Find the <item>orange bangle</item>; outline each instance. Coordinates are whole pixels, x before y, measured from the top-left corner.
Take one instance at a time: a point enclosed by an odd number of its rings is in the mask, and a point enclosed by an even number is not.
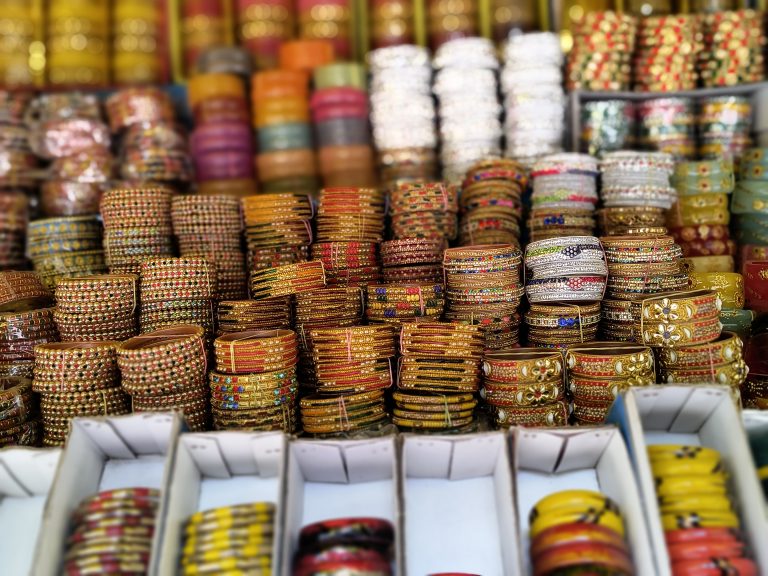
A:
[[[281,68],[291,70],[298,70],[311,71],[320,66],[332,63],[335,57],[333,44],[329,41],[325,40],[296,40],[283,43],[280,48],[279,59]]]

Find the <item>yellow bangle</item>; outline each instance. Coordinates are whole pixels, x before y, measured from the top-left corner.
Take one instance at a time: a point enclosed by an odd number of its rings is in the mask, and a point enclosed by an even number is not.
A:
[[[679,206],[671,209],[668,214],[667,219],[667,223],[668,227],[673,228],[687,226],[697,226],[703,224],[718,225],[728,225],[730,222],[730,211],[727,206],[719,207],[691,208],[683,208]]]
[[[689,276],[689,283],[692,290],[712,290],[717,292],[724,308],[740,309],[744,307],[745,299],[744,279],[742,275],[734,272],[692,272]]]
[[[686,212],[691,209],[714,208],[728,207],[728,194],[695,194],[691,195],[680,196],[677,202],[680,209],[684,212]]]
[[[707,511],[700,513],[693,511],[686,511],[689,513],[670,513],[661,515],[662,526],[664,531],[670,531],[683,529],[700,528],[738,528],[740,524],[738,517],[732,512],[709,512]]]
[[[609,508],[578,507],[580,508],[569,509],[562,512],[557,511],[537,517],[530,525],[530,537],[532,539],[545,530],[554,526],[576,522],[599,525],[609,529],[624,537],[625,533],[623,521],[620,515],[616,512]]]
[[[721,256],[704,256],[690,257],[681,259],[684,271],[691,273],[701,273],[720,272],[727,273],[734,272],[735,268],[734,258],[729,255],[723,255]]]

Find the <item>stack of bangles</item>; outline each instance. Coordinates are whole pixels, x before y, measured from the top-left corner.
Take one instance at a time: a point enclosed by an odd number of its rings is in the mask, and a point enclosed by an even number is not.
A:
[[[252,272],[251,279],[251,295],[253,299],[260,300],[287,296],[300,293],[313,291],[325,287],[326,283],[324,267],[322,261],[310,261],[259,270]]]
[[[608,278],[606,295],[608,299],[633,300],[657,293],[684,289],[688,283],[688,275],[682,271],[680,260],[682,253],[671,236],[656,236],[628,235],[626,236],[608,236],[601,239],[605,252],[608,269]]]
[[[322,262],[326,273],[326,281],[329,286],[362,286],[380,281],[380,269],[378,259],[376,242],[319,242],[311,246],[311,260]]]
[[[205,328],[207,338],[212,338],[214,333],[214,319],[213,302],[217,295],[217,275],[215,265],[204,258],[194,257],[165,257],[145,259],[140,266],[140,284],[141,302],[139,319],[141,332],[149,332],[180,324],[195,324]]]
[[[400,283],[443,282],[442,260],[446,242],[442,239],[416,238],[401,239],[382,242],[380,248],[382,264],[382,278],[385,283],[390,284]]]
[[[197,511],[186,519],[183,525],[183,540],[181,544],[181,556],[177,574],[189,575],[219,573],[264,574],[272,573],[273,563],[273,546],[277,531],[275,527],[276,505],[270,502],[248,502],[227,506]]]
[[[534,347],[552,347],[563,348],[573,344],[589,342],[596,339],[600,315],[600,302],[584,304],[531,304],[529,311],[525,313],[525,319],[528,329],[528,342]]]
[[[607,236],[624,235],[630,235],[639,230],[664,228],[666,223],[666,210],[653,206],[637,205],[639,206],[620,206],[600,208],[597,212],[598,224],[602,234]]]
[[[527,171],[523,165],[512,160],[495,158],[478,162],[468,171],[462,186],[460,201],[461,208],[460,241],[464,244],[493,244],[498,243],[520,245],[520,222],[523,210],[521,198],[528,182]]]
[[[672,574],[704,574],[729,573],[743,575],[758,575],[759,569],[753,560],[747,556],[747,545],[738,512],[748,502],[739,502],[729,487],[729,472],[719,452],[710,447],[663,444],[649,446],[647,455],[656,489],[661,527],[664,532]]]
[[[136,315],[139,306],[138,279],[135,275],[106,275],[81,276],[60,280],[55,289],[57,306],[54,317],[62,341],[92,341],[109,340],[122,341],[136,335],[138,330]]]
[[[133,412],[154,412],[174,410],[183,410],[185,420],[192,431],[203,431],[208,429],[210,409],[209,392],[206,382],[207,359],[202,327],[191,325],[180,325],[136,336],[120,344],[117,351],[123,389],[132,397]]]
[[[43,308],[53,303],[52,292],[45,286],[37,273],[26,271],[0,271],[0,312],[26,311],[36,308]]]
[[[599,174],[597,160],[589,155],[570,153],[562,153],[544,157],[534,164],[531,174],[533,182],[533,192],[531,197],[532,207],[532,215],[536,216],[540,210],[563,209],[575,209],[583,211],[593,211],[598,200],[597,185],[597,178]]]
[[[48,288],[53,290],[58,280],[75,275],[103,273],[107,271],[102,246],[102,229],[97,215],[91,215],[41,219],[30,222],[27,231],[27,252],[35,270]]]
[[[304,526],[299,533],[297,550],[293,562],[293,576],[311,576],[319,574],[341,574],[373,576],[393,576],[395,540],[395,528],[389,520],[372,517],[351,517],[325,520]]]
[[[368,285],[367,291],[366,315],[370,323],[392,323],[398,325],[402,323],[426,321],[439,319],[442,315],[444,307],[444,290],[442,284],[398,284],[394,285]]]
[[[99,342],[75,342],[42,344],[35,347],[35,364],[32,390],[42,395],[40,401],[44,433],[43,444],[47,446],[62,445],[66,438],[71,420],[76,417],[130,413],[130,399],[121,388],[116,353],[117,342],[103,341]]]
[[[541,240],[528,244],[525,254],[526,280],[526,292],[530,303],[573,301],[601,301],[605,289],[608,270],[603,249],[598,238],[589,236],[572,236]]]
[[[240,203],[236,197],[220,195],[184,195],[173,198],[172,209],[172,218],[174,233],[177,238],[180,254],[186,257],[200,256],[205,258],[215,266],[217,282],[217,297],[221,299],[238,299],[247,297],[247,279],[244,256],[241,247],[242,226],[240,212]]]
[[[671,208],[677,196],[676,190],[670,185],[670,179],[674,166],[674,158],[669,153],[657,152],[616,151],[605,155],[601,163],[602,180],[601,198],[605,207],[651,206],[667,210]]]
[[[173,254],[171,203],[173,193],[170,189],[153,186],[115,188],[105,193],[101,200],[100,209],[104,224],[104,237],[103,241],[106,263],[112,273],[121,273],[139,274],[141,261],[150,257],[169,256]]]
[[[29,378],[18,376],[1,376],[0,381],[0,447],[16,445],[23,446],[39,446],[41,438],[41,420],[38,403],[32,394],[32,382]]]
[[[130,486],[93,493],[89,489],[85,498],[80,501],[67,518],[69,531],[66,535],[66,548],[60,574],[81,574],[97,571],[103,573],[118,572],[148,573],[151,550],[155,535],[156,521],[160,507],[161,491],[153,488]]]
[[[209,376],[214,428],[219,429],[233,429],[264,430],[281,429],[287,433],[295,432],[296,425],[296,407],[298,392],[296,365],[298,361],[298,345],[296,334],[290,330],[253,330],[226,334],[214,340],[214,349],[216,368]]]
[[[656,378],[653,353],[649,347],[613,342],[598,342],[591,344],[574,346],[569,348],[565,356],[568,386],[573,400],[573,416],[575,421],[580,424],[592,425],[603,424],[613,402],[620,393],[631,387],[655,384]]]
[[[394,239],[414,239],[453,240],[457,234],[457,218],[458,208],[457,189],[442,182],[432,183],[402,183],[391,190],[389,198],[392,231]]]
[[[348,188],[336,187],[321,190],[316,222],[317,226],[317,240],[321,242],[379,242],[383,240],[382,233],[384,229],[385,211],[385,204],[384,193],[375,189],[352,187]]]
[[[558,350],[552,350],[541,348],[522,348],[510,351],[486,353],[483,362],[484,381],[481,396],[490,407],[497,426],[506,428],[513,425],[532,426],[565,426],[568,419],[568,406],[566,395],[562,353]]]
[[[593,233],[595,226],[595,222],[592,211],[575,208],[553,208],[547,209],[541,208],[532,212],[527,222],[530,235],[532,241],[542,240],[554,237],[569,236],[587,236]]]
[[[257,270],[301,262],[309,259],[309,247],[312,241],[312,231],[310,221],[313,216],[313,212],[310,198],[305,195],[286,193],[272,193],[247,196],[241,200],[250,268]]]
[[[532,573],[538,575],[561,574],[597,574],[630,575],[635,573],[631,550],[627,541],[625,525],[618,505],[602,493],[589,490],[567,490],[553,493],[539,500],[528,515],[531,546],[530,550]]]
[[[634,321],[631,311],[631,300],[605,299],[601,303],[601,317],[599,330],[602,341],[634,342]]]
[[[399,369],[398,391],[394,394],[395,406],[392,420],[397,426],[417,430],[447,430],[466,429],[474,423],[474,412],[477,402],[473,395],[479,389],[480,367],[484,345],[483,334],[478,326],[434,322],[404,325],[401,334],[401,347],[402,357]]]
[[[333,287],[297,294],[295,311],[296,329],[299,339],[300,358],[299,362],[300,378],[302,384],[312,388],[316,385],[316,378],[312,356],[311,334],[312,330],[323,328],[342,328],[360,325],[364,306],[364,291],[360,288]]]
[[[342,327],[338,328],[316,329],[310,332],[314,365],[317,381],[317,393],[301,399],[300,404],[304,431],[311,434],[337,434],[373,428],[385,422],[387,418],[384,401],[384,390],[390,387],[393,381],[391,361],[396,352],[394,327],[388,325]]]
[[[743,343],[739,336],[730,332],[724,332],[716,340],[702,344],[677,348],[662,348],[658,353],[660,381],[664,383],[688,383],[697,384],[709,382],[730,387],[736,399],[740,398],[740,389],[746,380],[749,370],[743,358]]]
[[[631,308],[635,324],[635,337],[638,342],[652,347],[671,348],[685,347],[712,342],[721,335],[721,324],[719,320],[721,302],[716,292],[702,290],[689,292],[677,292],[660,295],[633,302]]]
[[[217,321],[218,337],[225,333],[238,332],[249,330],[260,330],[287,329],[291,327],[292,315],[292,309],[290,296],[259,301],[251,300],[232,300],[219,302],[217,308]]]
[[[0,312],[0,377],[13,376],[32,378],[33,372],[34,349],[36,345],[59,341],[59,335],[54,320],[54,308],[41,308],[24,312]]]
[[[685,257],[698,258],[713,256],[735,256],[737,249],[736,242],[729,238],[730,233],[728,225],[718,224],[700,224],[673,228],[668,231],[680,246]]]
[[[520,277],[522,259],[520,251],[510,244],[449,248],[444,252],[444,265],[446,280],[446,320],[480,325],[486,334],[486,349],[505,349],[518,343],[520,319],[518,309],[524,290]]]

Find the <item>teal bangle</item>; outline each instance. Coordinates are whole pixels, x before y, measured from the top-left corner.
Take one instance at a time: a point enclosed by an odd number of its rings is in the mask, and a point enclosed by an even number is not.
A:
[[[733,174],[734,166],[730,160],[720,159],[716,160],[710,160],[687,162],[683,162],[676,164],[672,178],[673,180],[695,178],[716,178],[722,176],[728,176]]]
[[[723,330],[734,332],[742,338],[742,340],[749,336],[751,332],[751,326],[755,316],[754,311],[747,309],[741,309],[723,308],[720,313],[720,320],[723,326]]]
[[[259,148],[260,153],[263,153],[282,150],[289,150],[313,148],[313,143],[311,125],[308,123],[288,123],[283,124],[267,126],[260,128],[257,132]]]

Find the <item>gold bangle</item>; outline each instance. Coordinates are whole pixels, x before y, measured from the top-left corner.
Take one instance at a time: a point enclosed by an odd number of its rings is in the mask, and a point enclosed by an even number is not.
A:
[[[633,302],[631,306],[633,317],[642,323],[675,323],[688,322],[716,317],[719,313],[722,306],[721,300],[715,291],[708,290],[698,290],[694,291],[670,293],[646,298],[637,302]]]
[[[707,343],[679,348],[664,348],[658,351],[660,366],[667,369],[675,369],[679,367],[717,366],[735,361],[742,358],[743,343],[740,337],[732,332],[723,332],[717,340]]]
[[[733,272],[693,272],[689,274],[689,284],[692,290],[711,290],[716,291],[721,301],[723,307],[740,309],[744,307],[745,299],[745,295],[744,280],[741,274]]]
[[[561,376],[563,371],[563,362],[561,353],[545,348],[522,348],[515,350],[489,353],[484,356],[482,368],[486,377],[498,381],[518,384],[540,382],[553,379]]]

